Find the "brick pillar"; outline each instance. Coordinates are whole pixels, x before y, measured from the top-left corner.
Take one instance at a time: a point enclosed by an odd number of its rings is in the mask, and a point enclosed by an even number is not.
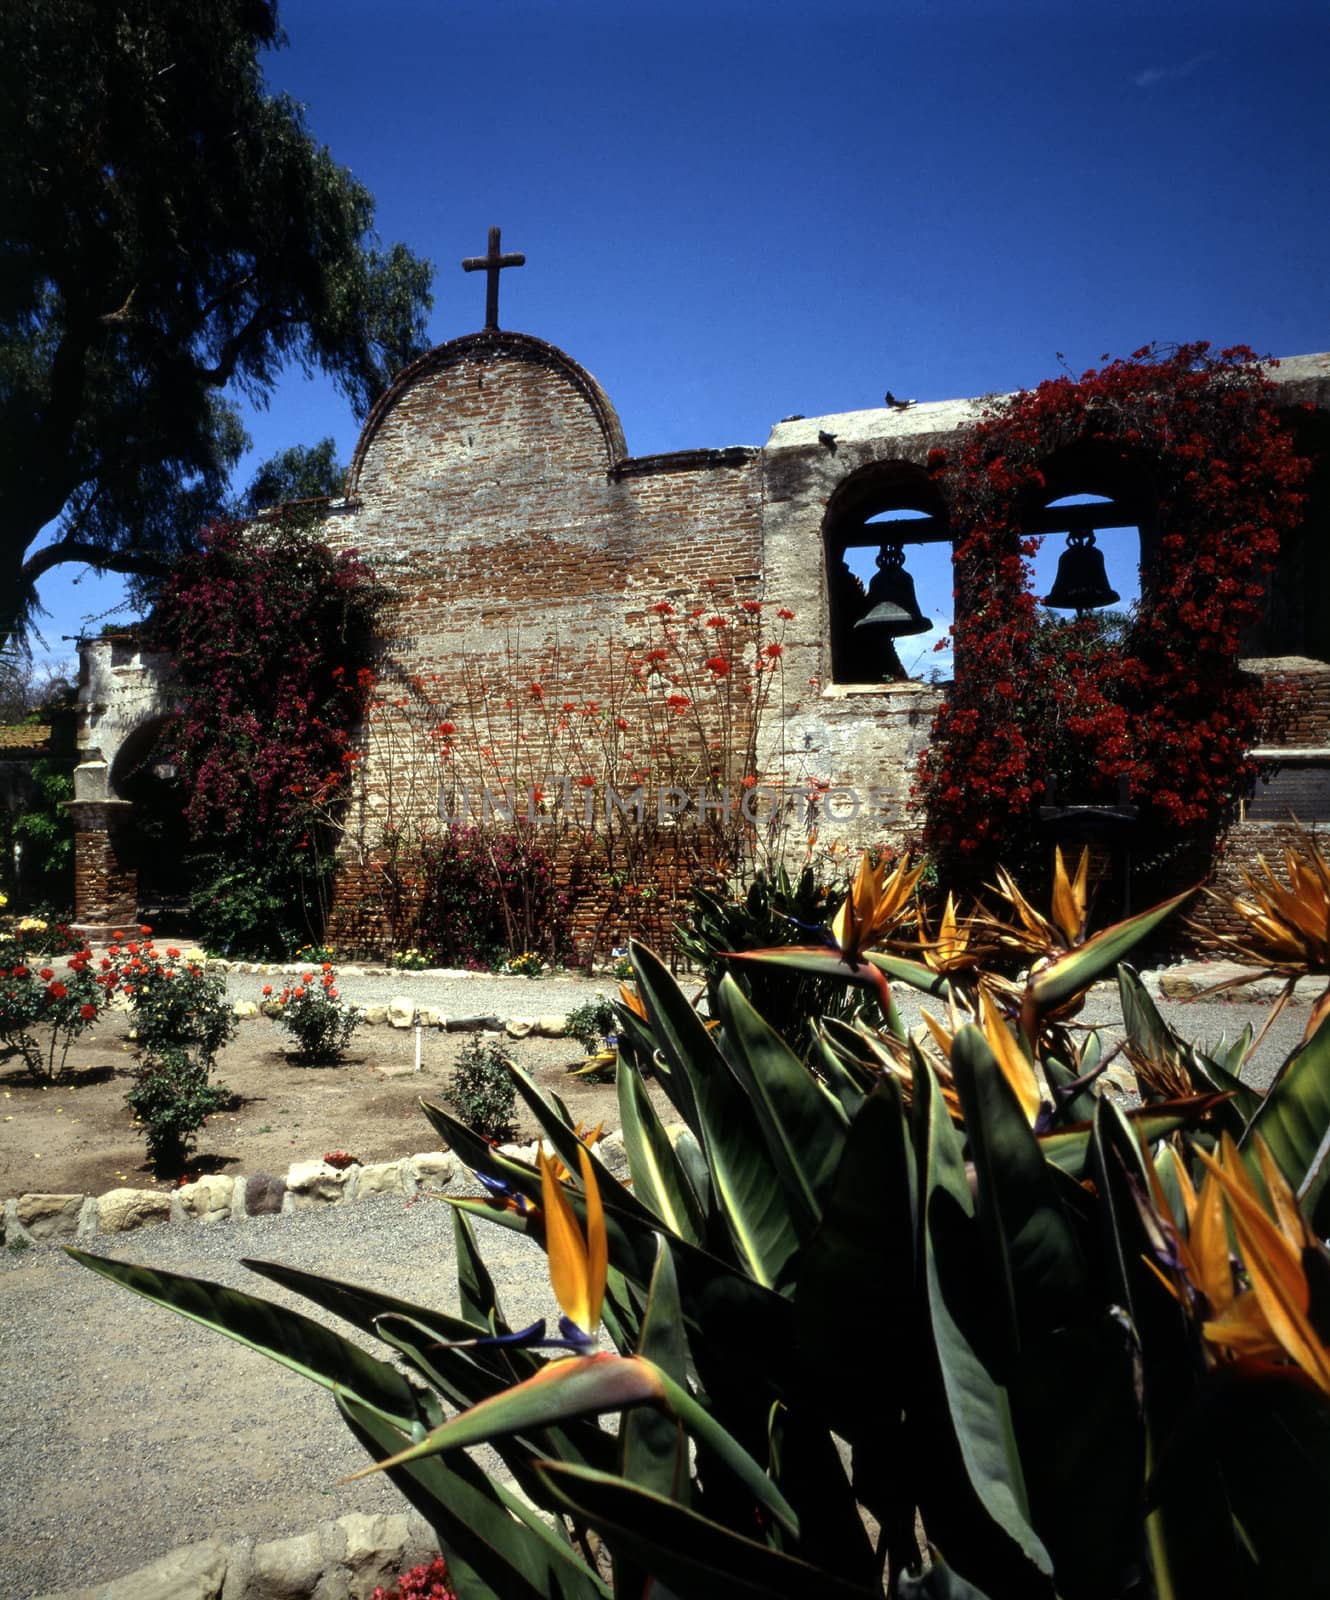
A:
[[[105,942],[113,930],[134,926],[137,921],[137,875],[130,846],[131,802],[120,800],[87,800],[71,802],[69,807],[74,823],[75,883],[75,930],[91,942]]]

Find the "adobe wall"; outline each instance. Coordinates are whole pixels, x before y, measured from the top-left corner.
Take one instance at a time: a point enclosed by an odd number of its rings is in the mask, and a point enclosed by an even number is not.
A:
[[[551,693],[586,704],[624,693],[608,680],[607,642],[620,637],[653,604],[712,579],[721,591],[755,592],[761,571],[761,452],[746,448],[692,451],[646,458],[629,458],[617,415],[595,380],[560,351],[529,336],[491,330],[438,347],[402,373],[368,419],[348,476],[346,502],[331,512],[324,537],[359,553],[399,595],[384,675],[390,687],[365,731],[366,774],[355,801],[338,892],[338,916],[376,890],[376,869],[365,845],[383,826],[428,828],[437,814],[441,788],[456,778],[459,762],[469,781],[494,775],[477,769],[475,750],[456,753],[448,765],[428,745],[416,702],[470,734],[483,722],[490,747],[506,751],[527,737],[523,703],[533,681],[547,680]]]

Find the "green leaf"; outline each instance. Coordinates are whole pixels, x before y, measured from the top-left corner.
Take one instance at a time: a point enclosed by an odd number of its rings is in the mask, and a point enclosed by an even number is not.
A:
[[[716,1202],[724,1219],[738,1262],[761,1286],[774,1287],[783,1283],[798,1247],[787,1195],[772,1168],[769,1151],[754,1109],[720,1051],[675,982],[655,957],[640,946],[633,946],[638,986],[672,1073],[688,1086],[686,1100],[691,1104],[704,1148]]]
[[[617,1071],[618,1100],[624,1143],[638,1198],[674,1233],[698,1245],[704,1237],[704,1216],[697,1196],[634,1064],[620,1054]]]
[[[1220,1101],[1217,1095],[1203,1095],[1179,1101],[1166,1101],[1131,1108],[1124,1116],[1151,1145],[1192,1121],[1196,1121]],[[1047,1160],[1078,1180],[1084,1176],[1090,1144],[1092,1125],[1086,1124],[1038,1136],[1039,1146]],[[1096,1102],[1101,1106],[1106,1099],[1102,1095]]]
[[[609,1600],[609,1588],[535,1513],[479,1469],[464,1453],[417,1460],[389,1471],[393,1481],[437,1533],[455,1587],[469,1600]],[[339,1391],[338,1400],[350,1426],[371,1455],[394,1454],[403,1447],[404,1438],[351,1396]]]
[[[395,1456],[352,1476],[359,1477],[374,1471],[515,1434],[542,1429],[556,1423],[642,1403],[663,1403],[666,1394],[656,1369],[638,1359],[599,1354],[545,1363],[533,1376],[474,1405],[431,1429],[425,1439],[414,1442]]]
[[[877,990],[877,984],[863,973],[862,966],[866,962],[890,977],[942,1000],[950,997],[950,986],[947,979],[924,965],[873,951],[864,952],[859,964],[848,963],[836,948],[828,946],[787,946],[760,950],[726,953],[726,959],[786,969]]]
[[[843,1149],[848,1121],[840,1106],[758,1014],[728,974],[718,984],[717,1003],[733,1065],[757,1114],[774,1164],[794,1198],[802,1218],[801,1234],[805,1237],[820,1218],[823,1198],[831,1183]]]
[[[636,1212],[653,1224],[658,1220],[648,1206],[618,1180],[605,1165],[593,1146],[585,1146],[575,1132],[568,1118],[568,1114],[555,1097],[549,1101],[526,1072],[506,1057],[505,1066],[516,1088],[528,1105],[540,1126],[543,1134],[576,1181],[580,1185],[579,1149],[587,1149],[603,1202],[607,1205],[613,1204],[621,1211]]]
[[[1080,946],[1058,957],[1047,966],[1033,972],[1027,986],[1027,999],[1037,1015],[1071,1000],[1124,959],[1130,950],[1164,921],[1195,891],[1188,890],[1146,911],[1104,929]]]
[[[686,1505],[689,1499],[689,1470],[687,1441],[679,1421],[655,1408],[639,1406],[624,1413],[619,1427],[622,1476],[647,1489]],[[638,1352],[681,1386],[687,1382],[687,1345],[676,1275],[667,1239],[658,1238],[658,1258],[643,1318]]]
[[[916,1576],[908,1572],[903,1574],[897,1592],[900,1600],[990,1600],[983,1592],[951,1570],[934,1550],[932,1564],[927,1571]]]
[[[1076,1236],[1063,1211],[1041,1148],[983,1033],[972,1024],[959,1029],[952,1044],[951,1065],[965,1116],[965,1130],[976,1171],[977,1211],[995,1281],[1002,1286],[1006,1302],[1004,1318],[1011,1355],[1016,1357],[1025,1343],[1079,1318],[1085,1311],[1087,1275]]]
[[[923,1195],[922,1240],[927,1311],[952,1430],[971,1490],[993,1523],[1012,1541],[1030,1567],[1031,1593],[1039,1586],[1034,1573],[1050,1574],[1052,1561],[1032,1526],[1007,1395],[975,1351],[971,1334],[958,1319],[952,1303],[972,1298],[973,1206],[963,1153],[932,1068],[926,1065],[914,1078],[915,1148]]]
[[[863,1103],[849,1130],[836,1178],[819,1228],[803,1259],[794,1302],[799,1345],[810,1372],[813,1393],[843,1437],[854,1440],[864,1428],[890,1429],[903,1410],[911,1326],[915,1314],[913,1292],[916,1221],[914,1210],[914,1163],[897,1079],[884,1077]],[[845,1361],[844,1311],[853,1306],[856,1323],[870,1331],[876,1359],[867,1363]]]
[[[494,1284],[477,1246],[472,1228],[464,1213],[455,1208],[450,1208],[454,1235],[460,1308],[463,1320],[490,1328],[493,1333],[505,1333],[511,1330],[502,1314]]]
[[[814,1054],[810,1062],[821,1074],[830,1090],[836,1097],[847,1119],[853,1121],[876,1080],[876,1074],[866,1074],[858,1064],[844,1058],[832,1044],[826,1031],[819,1022],[810,1025]]]
[[[748,1539],[669,1500],[611,1476],[550,1463],[541,1468],[552,1492],[568,1510],[600,1531],[615,1552],[626,1551],[647,1570],[687,1600],[850,1600],[871,1600],[873,1591],[846,1583],[831,1574]]]
[[[1319,1216],[1330,1178],[1330,1018],[1326,1019],[1308,1041],[1290,1055],[1251,1122],[1240,1144],[1249,1165],[1259,1177],[1259,1167],[1252,1141],[1258,1133],[1265,1140],[1280,1171],[1297,1192],[1307,1215],[1315,1221],[1318,1231],[1323,1231],[1324,1218]]]
[[[199,1324],[220,1332],[332,1391],[335,1385],[342,1387],[407,1433],[414,1422],[429,1426],[437,1417],[437,1406],[389,1363],[377,1360],[350,1341],[308,1317],[236,1290],[204,1280],[102,1258],[66,1245],[70,1258],[116,1283]]]

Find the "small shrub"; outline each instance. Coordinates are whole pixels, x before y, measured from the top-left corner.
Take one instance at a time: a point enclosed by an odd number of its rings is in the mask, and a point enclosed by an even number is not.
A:
[[[540,976],[544,968],[544,963],[538,954],[529,950],[510,957],[506,963],[506,970],[509,974],[522,976],[533,979]]]
[[[618,1031],[612,1005],[603,993],[597,991],[593,999],[575,1008],[566,1015],[565,1024],[567,1035],[575,1040],[589,1053],[599,1050],[604,1039],[611,1037]]]
[[[134,1043],[141,1060],[126,1099],[146,1138],[150,1160],[159,1176],[179,1172],[193,1147],[195,1132],[231,1099],[228,1088],[209,1081],[218,1053],[238,1027],[221,977],[207,975],[199,958],[169,947],[159,952],[149,939],[150,929],[140,929],[141,937],[112,945],[103,963],[103,982],[111,993],[118,987],[130,1000]]]
[[[112,945],[107,958],[120,960],[118,975],[120,989],[130,998],[135,1042],[142,1055],[151,1060],[183,1050],[209,1072],[223,1046],[234,1036],[237,1025],[222,977],[207,974],[199,961],[189,959],[172,947],[160,953],[150,942],[131,941],[122,947]]]
[[[63,1078],[71,1043],[89,1027],[109,999],[106,977],[92,971],[90,949],[77,945],[59,971],[50,963],[58,959],[53,954],[33,952],[32,944],[39,939],[48,947],[57,942],[69,949],[69,942],[52,938],[46,924],[26,917],[8,934],[0,937],[0,1046],[19,1054],[32,1077],[39,1082],[56,1082]],[[47,1030],[44,1042],[33,1029]]]
[[[222,1109],[230,1100],[230,1091],[223,1085],[209,1082],[209,1065],[191,1056],[185,1048],[165,1049],[136,1069],[134,1085],[125,1097],[144,1134],[150,1159],[159,1177],[180,1171],[195,1143],[193,1135],[205,1123],[208,1116]]]
[[[506,1066],[506,1058],[497,1045],[486,1042],[477,1034],[464,1047],[453,1075],[449,1097],[463,1120],[476,1132],[491,1138],[507,1137],[513,1131],[516,1102],[516,1092]]]
[[[358,1157],[348,1152],[340,1149],[324,1153],[323,1158],[324,1163],[339,1170],[344,1170],[350,1166],[360,1164]]]
[[[334,1062],[339,1060],[352,1035],[363,1019],[358,1010],[339,1004],[335,974],[327,963],[317,984],[312,973],[305,973],[298,983],[284,988],[279,998],[276,1020],[294,1036],[297,1042],[297,1058],[306,1062]]]
[[[391,1588],[386,1590],[381,1586],[375,1586],[370,1600],[457,1600],[456,1593],[450,1582],[446,1562],[439,1556],[400,1575]]]

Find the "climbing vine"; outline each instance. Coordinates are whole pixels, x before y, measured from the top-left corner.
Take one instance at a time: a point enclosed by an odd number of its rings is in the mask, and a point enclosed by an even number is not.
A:
[[[254,528],[219,521],[204,531],[199,550],[183,559],[162,590],[150,626],[151,644],[172,654],[183,695],[162,747],[181,777],[186,818],[195,841],[193,909],[197,931],[215,945],[256,954],[281,953],[319,932],[321,894],[331,863],[327,823],[357,757],[351,740],[374,686],[373,646],[388,593],[353,555],[337,555],[296,522],[279,521]]]
[[[995,404],[953,457],[935,449],[928,463],[950,500],[955,537],[955,683],[938,712],[919,778],[929,843],[961,870],[981,871],[999,855],[1013,861],[1034,843],[1038,807],[1054,788],[1059,802],[1112,803],[1123,786],[1154,836],[1199,836],[1213,827],[1253,774],[1247,755],[1260,719],[1259,688],[1238,669],[1239,639],[1261,615],[1265,576],[1297,518],[1305,466],[1273,407],[1273,384],[1245,346],[1213,353],[1205,342],[1163,349],[1147,347],[1077,378],[1062,377]],[[1049,468],[1073,458],[1094,463],[1096,473],[1148,486],[1157,519],[1157,558],[1142,575],[1142,598],[1123,627],[1093,616],[1061,623],[1041,613],[1030,583],[1037,540],[1023,536],[1024,516],[1067,488],[1049,488]]]

